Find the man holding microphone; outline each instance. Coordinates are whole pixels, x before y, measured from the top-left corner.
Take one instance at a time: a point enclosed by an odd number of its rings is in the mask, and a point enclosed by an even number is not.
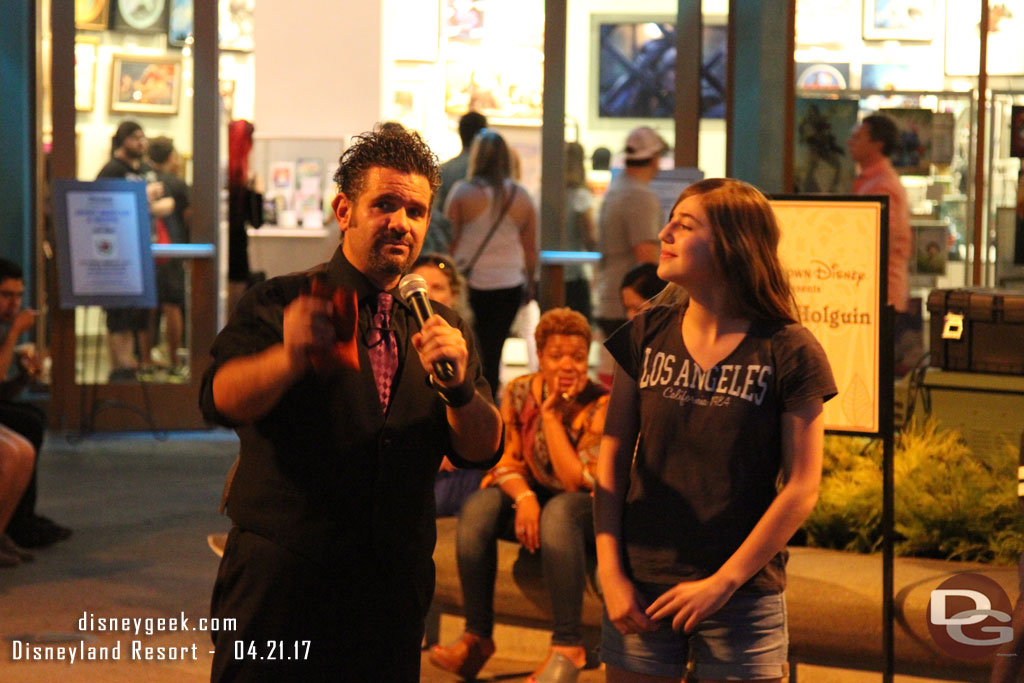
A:
[[[359,680],[418,681],[423,623],[433,592],[434,476],[444,454],[461,466],[488,467],[502,454],[502,427],[466,323],[441,304],[419,332],[413,308],[398,294],[398,282],[420,253],[438,183],[437,159],[416,133],[388,128],[359,136],[342,157],[335,179],[340,189],[332,204],[344,239],[331,261],[305,272],[272,279],[248,291],[212,347],[213,364],[204,377],[200,403],[207,418],[236,428],[241,440],[240,460],[226,504],[233,523],[214,590],[212,616],[238,620],[236,630],[216,632],[212,680]],[[454,373],[442,379],[433,368],[450,362]]]

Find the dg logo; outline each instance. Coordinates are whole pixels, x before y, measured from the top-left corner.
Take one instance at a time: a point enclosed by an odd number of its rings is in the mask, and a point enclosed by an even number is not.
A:
[[[953,657],[968,659],[978,659],[994,654],[999,647],[1013,639],[1013,631],[1010,625],[1013,608],[1009,598],[1000,585],[990,578],[979,574],[965,573],[950,577],[931,593],[928,608],[927,621],[930,634],[940,648]]]

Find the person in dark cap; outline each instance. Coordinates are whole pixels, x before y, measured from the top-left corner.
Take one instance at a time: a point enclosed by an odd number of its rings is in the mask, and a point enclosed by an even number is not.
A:
[[[174,211],[174,199],[165,195],[163,183],[159,182],[156,172],[143,161],[147,148],[147,138],[141,126],[136,121],[126,120],[121,122],[112,138],[112,157],[97,175],[97,179],[111,178],[142,182],[147,182],[146,191],[151,217],[165,217]],[[150,362],[151,339],[148,328],[150,313],[148,309],[125,308],[107,310],[108,343],[111,355],[111,367],[109,381],[114,382],[135,379],[139,366]],[[136,355],[136,344],[141,357]]]

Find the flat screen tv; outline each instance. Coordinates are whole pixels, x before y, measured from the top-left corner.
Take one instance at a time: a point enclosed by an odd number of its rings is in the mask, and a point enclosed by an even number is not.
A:
[[[654,19],[618,20],[611,18],[595,17],[598,47],[597,92],[597,114],[599,118],[673,118],[675,99],[675,22]],[[727,30],[725,25],[704,25],[702,33],[701,118],[724,118],[725,104]]]

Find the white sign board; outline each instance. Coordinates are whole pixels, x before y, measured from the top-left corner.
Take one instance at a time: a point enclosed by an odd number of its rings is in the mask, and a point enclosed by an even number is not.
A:
[[[67,212],[69,223],[76,228],[69,233],[71,257],[72,292],[74,296],[104,296],[124,294],[143,295],[142,267],[139,258],[138,212],[134,195],[122,192],[77,191],[67,193]]]
[[[59,179],[53,183],[54,216],[56,229],[61,308],[95,305],[110,308],[151,308],[156,306],[155,271],[151,247],[150,218],[144,183],[136,181],[105,179],[90,182]]]

